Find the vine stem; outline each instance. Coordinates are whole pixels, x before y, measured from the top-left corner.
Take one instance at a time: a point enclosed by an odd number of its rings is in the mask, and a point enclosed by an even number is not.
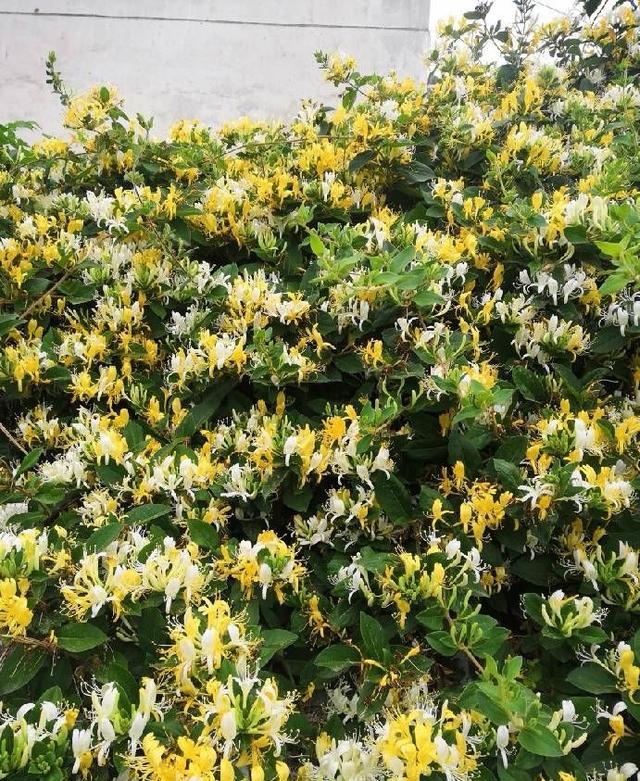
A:
[[[5,648],[9,649],[12,644],[16,645],[20,645],[33,648],[41,648],[50,653],[55,653],[57,650],[57,645],[48,640],[43,640],[26,636],[0,635],[3,644],[6,643]]]
[[[58,280],[39,297],[28,306],[20,316],[25,319],[29,316],[34,309],[43,301],[45,297],[52,294],[70,275],[77,267],[72,265],[65,272]]]
[[[0,430],[16,449],[18,449],[24,455],[26,455],[28,451],[20,444],[2,422],[0,422]]]
[[[478,672],[484,673],[484,668],[468,647],[464,645],[460,645],[462,646],[458,646],[458,650],[462,652],[469,660]],[[448,612],[447,612],[445,617],[450,628],[454,626],[454,622]]]

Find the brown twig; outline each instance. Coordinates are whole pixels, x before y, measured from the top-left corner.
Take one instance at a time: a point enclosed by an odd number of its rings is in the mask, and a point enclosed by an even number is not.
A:
[[[0,638],[6,650],[9,650],[12,644],[22,645],[27,647],[40,648],[50,653],[55,653],[58,647],[56,643],[51,641],[24,636],[0,635]]]
[[[20,445],[20,444],[5,426],[0,421],[0,430],[4,435],[11,443],[17,449],[25,455],[29,452]]]
[[[47,296],[52,294],[70,275],[76,268],[76,266],[70,266],[60,278],[28,307],[25,311],[20,314],[21,318],[26,319],[31,313]]]

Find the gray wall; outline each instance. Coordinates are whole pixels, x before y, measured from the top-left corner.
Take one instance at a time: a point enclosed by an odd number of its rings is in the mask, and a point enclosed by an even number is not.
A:
[[[48,51],[55,50],[64,79],[78,92],[95,83],[115,84],[126,99],[130,111],[155,116],[155,127],[162,133],[178,118],[197,118],[214,125],[242,115],[257,117],[286,117],[295,111],[301,97],[315,97],[331,102],[333,87],[325,84],[312,55],[318,49],[354,54],[363,71],[385,72],[395,68],[400,74],[421,75],[421,56],[426,47],[430,0],[102,0],[0,0],[0,122],[26,118],[36,120],[46,133],[60,132],[60,105],[45,83],[44,62]]]

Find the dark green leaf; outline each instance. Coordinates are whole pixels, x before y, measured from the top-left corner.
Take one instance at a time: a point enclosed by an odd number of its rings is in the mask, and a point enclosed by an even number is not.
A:
[[[189,411],[176,430],[176,438],[188,438],[198,431],[207,423],[217,410],[222,402],[229,393],[237,384],[236,378],[225,378],[217,381],[214,389],[207,395],[203,401],[196,405]]]
[[[617,691],[616,680],[612,674],[596,663],[589,662],[573,670],[568,674],[567,679],[571,684],[584,691],[595,694],[615,693]]]
[[[523,478],[519,468],[511,462],[497,458],[493,458],[492,463],[501,485],[509,491],[517,493],[519,487],[523,482]]]
[[[515,385],[524,398],[530,401],[543,401],[546,395],[544,386],[539,377],[533,372],[521,366],[513,366],[511,374]]]
[[[349,172],[354,173],[362,168],[376,156],[376,150],[368,149],[356,154],[354,158],[350,162],[348,168]]]
[[[188,528],[189,536],[194,543],[200,547],[209,550],[216,550],[219,546],[219,535],[216,529],[211,524],[195,519],[188,521]]]
[[[420,161],[414,160],[409,165],[402,166],[401,171],[404,178],[408,181],[415,184],[425,182],[435,178],[435,174],[432,168]]]
[[[37,463],[43,452],[43,448],[36,448],[24,457],[15,473],[16,478],[28,471]]]
[[[327,647],[319,652],[313,661],[317,667],[328,668],[337,674],[360,662],[361,656],[354,647],[340,644]]]
[[[308,484],[302,487],[293,486],[289,484],[285,486],[283,493],[283,501],[286,506],[297,512],[303,513],[307,511],[314,492],[312,487]]]
[[[389,646],[382,627],[376,619],[364,612],[360,612],[360,632],[363,643],[363,651],[368,657],[380,662],[384,661],[385,654],[389,652]]]
[[[17,326],[22,322],[18,316],[8,313],[0,314],[0,337],[4,336],[7,333]]]
[[[545,757],[560,757],[564,755],[564,750],[556,737],[548,728],[540,725],[525,727],[518,735],[518,741],[522,747],[534,754]]]
[[[413,508],[410,495],[405,487],[393,473],[388,478],[383,472],[375,472],[371,477],[375,490],[376,500],[383,511],[394,525],[402,526],[410,523],[414,516]]]
[[[91,534],[84,545],[88,552],[100,552],[117,539],[124,527],[122,523],[111,523],[99,528]]]
[[[458,649],[449,632],[443,631],[435,631],[427,635],[426,639],[430,646],[439,654],[443,656],[448,657],[455,655],[457,653]]]
[[[7,695],[20,689],[34,678],[44,663],[47,655],[43,649],[33,649],[18,645],[8,652],[0,664],[0,695]]]
[[[172,509],[170,505],[162,504],[145,504],[133,508],[126,514],[126,521],[128,525],[145,524],[152,520],[170,513]]]
[[[262,630],[261,634],[263,641],[260,651],[260,666],[264,666],[275,654],[291,645],[298,639],[298,635],[285,629],[270,629],[266,630]]]
[[[58,647],[73,653],[80,653],[94,648],[106,642],[108,638],[98,627],[88,623],[70,623],[57,630]]]
[[[435,292],[430,290],[422,290],[417,293],[414,298],[414,305],[422,309],[425,308],[430,308],[436,305],[443,303],[443,299],[442,296]]]
[[[606,327],[600,329],[591,343],[591,351],[596,354],[609,355],[620,352],[625,347],[625,339],[620,332],[619,328],[615,327]]]

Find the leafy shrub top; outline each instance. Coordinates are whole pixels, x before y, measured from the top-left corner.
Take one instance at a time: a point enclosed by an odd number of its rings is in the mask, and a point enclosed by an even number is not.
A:
[[[564,20],[530,31],[528,2],[521,2],[518,24],[511,30],[487,26],[483,8],[447,26],[429,63],[429,83],[358,73],[351,59],[317,56],[342,98],[335,108],[306,103],[290,124],[237,121],[215,131],[188,119],[175,124],[167,140],[155,140],[145,118],[127,116],[115,89],[102,85],[79,97],[69,94],[49,58],[49,79],[63,100],[69,137],[20,141],[18,125],[2,125],[0,156],[0,361],[2,456],[0,467],[0,629],[2,636],[0,778],[123,778],[157,781],[420,779],[628,779],[640,755],[640,594],[638,506],[640,367],[639,35],[639,15],[624,5],[592,22]],[[501,65],[485,64],[487,46],[501,49]]]

